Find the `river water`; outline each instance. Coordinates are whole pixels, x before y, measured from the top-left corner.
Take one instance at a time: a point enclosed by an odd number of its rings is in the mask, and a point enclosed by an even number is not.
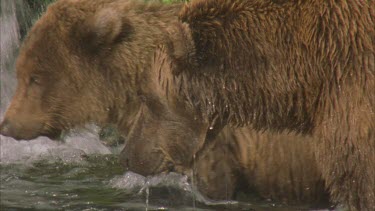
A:
[[[130,172],[124,172],[117,160],[117,155],[122,146],[108,147],[104,145],[98,136],[99,129],[92,125],[78,131],[73,131],[65,137],[64,142],[56,142],[44,137],[29,141],[17,141],[0,135],[0,210],[276,210],[309,210],[304,207],[289,207],[269,201],[259,200],[250,197],[246,202],[226,201],[217,202],[208,200],[201,196],[189,183],[185,176],[173,173],[146,178]],[[45,8],[44,1],[18,0],[1,0],[1,20],[0,24],[1,52],[0,91],[1,96],[0,107],[0,119],[3,119],[4,113],[11,99],[16,83],[14,69],[14,63],[20,43],[31,24]]]

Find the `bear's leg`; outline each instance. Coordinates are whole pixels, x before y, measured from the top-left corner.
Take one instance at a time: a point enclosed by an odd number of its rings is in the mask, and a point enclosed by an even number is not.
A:
[[[374,115],[370,104],[363,106],[356,105],[356,107],[352,106],[347,106],[346,112],[336,112],[324,121],[316,130],[319,140],[315,146],[316,157],[324,178],[330,191],[332,200],[346,206],[351,210],[355,210],[366,211],[375,210],[375,138]]]

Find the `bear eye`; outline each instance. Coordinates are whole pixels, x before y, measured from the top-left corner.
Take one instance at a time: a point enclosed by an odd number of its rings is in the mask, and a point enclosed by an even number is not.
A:
[[[35,84],[40,84],[40,80],[35,76],[31,76],[29,82],[30,85]]]

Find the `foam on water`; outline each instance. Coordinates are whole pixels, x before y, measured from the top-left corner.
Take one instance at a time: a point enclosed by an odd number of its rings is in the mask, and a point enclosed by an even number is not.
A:
[[[114,188],[123,189],[133,192],[143,193],[147,188],[152,187],[176,187],[180,189],[188,192],[192,192],[192,188],[188,182],[187,177],[183,175],[175,173],[161,174],[156,176],[150,177],[145,177],[135,173],[128,171],[123,175],[114,177],[109,183],[110,186]]]
[[[147,195],[147,190],[150,189],[160,189],[160,188],[173,190],[171,192],[177,192],[185,197],[191,198],[191,200],[196,200],[204,204],[209,205],[222,205],[237,204],[237,201],[216,201],[210,200],[203,196],[189,181],[187,176],[172,172],[170,173],[164,173],[150,177],[145,177],[135,173],[128,171],[124,175],[115,177],[109,181],[109,185],[114,188],[123,189],[132,193],[145,194]]]
[[[1,140],[0,149],[0,164],[7,164],[23,162],[24,163],[36,161],[48,157],[63,160],[67,162],[77,162],[82,155],[93,154],[110,154],[111,150],[102,144],[98,136],[97,128],[92,126],[90,130],[74,131],[66,136],[63,141],[55,141],[45,137],[40,137],[34,140],[26,141],[17,141],[11,138],[0,136]]]

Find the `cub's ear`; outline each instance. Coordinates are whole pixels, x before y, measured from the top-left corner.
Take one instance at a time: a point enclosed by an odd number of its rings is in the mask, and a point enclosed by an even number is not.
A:
[[[117,42],[122,40],[126,35],[131,33],[131,28],[130,21],[119,11],[114,8],[106,8],[97,12],[91,17],[90,17],[84,22],[82,26],[77,27],[81,28],[78,32],[80,35],[80,43],[86,50],[93,51],[98,51],[99,49],[109,47],[113,44]]]

